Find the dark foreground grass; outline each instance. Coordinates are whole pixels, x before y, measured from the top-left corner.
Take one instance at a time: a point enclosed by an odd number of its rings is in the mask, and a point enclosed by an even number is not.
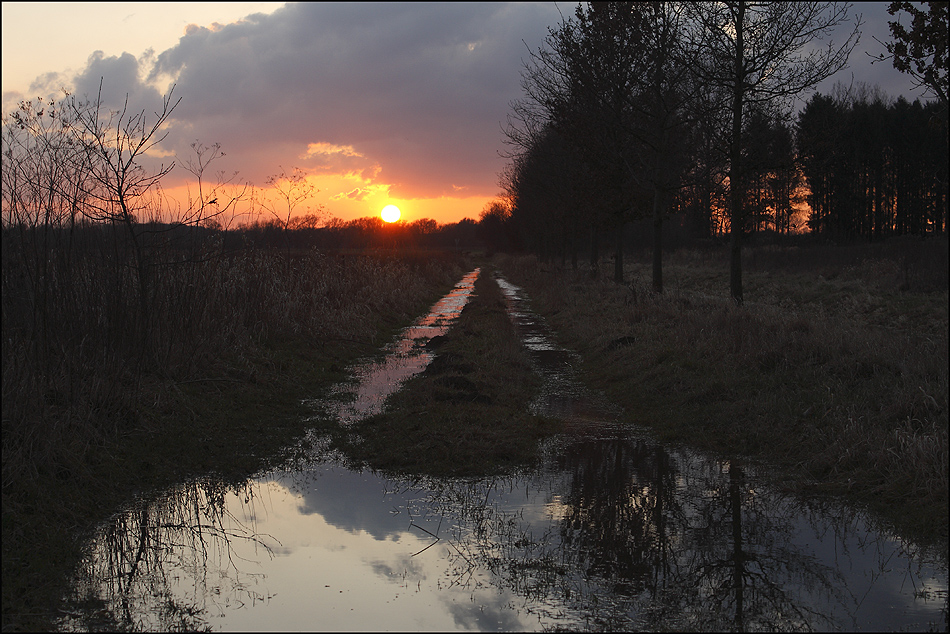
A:
[[[649,259],[628,265],[626,285],[540,265],[532,258],[508,258],[500,263],[507,277],[527,290],[535,310],[547,318],[567,346],[581,353],[585,379],[625,409],[625,421],[650,428],[658,438],[730,455],[747,456],[778,468],[780,485],[793,490],[841,495],[879,511],[907,536],[946,548],[948,523],[948,399],[947,288],[909,289],[899,261],[876,259],[840,266],[816,253],[793,269],[776,266],[748,267],[746,274],[746,307],[738,308],[728,298],[727,254],[668,254],[665,264],[666,293],[657,296],[649,290]]]
[[[45,422],[61,426],[50,455],[61,456],[54,462],[39,462],[14,470],[4,465],[3,504],[3,630],[47,631],[53,626],[71,574],[95,525],[126,506],[134,496],[144,496],[194,477],[217,480],[224,486],[242,481],[257,471],[279,465],[307,428],[302,399],[322,393],[329,385],[342,379],[345,365],[374,351],[446,293],[465,271],[459,260],[406,263],[393,258],[379,261],[360,257],[348,262],[343,275],[333,268],[313,272],[314,294],[298,298],[311,306],[299,314],[319,318],[315,328],[305,328],[285,310],[285,320],[267,324],[268,334],[258,340],[211,350],[202,364],[188,368],[170,367],[163,373],[145,373],[135,383],[134,398],[115,397],[124,404],[125,420],[115,421],[112,435],[84,433],[82,425],[69,432],[70,417]],[[340,297],[319,295],[322,280],[338,289]],[[7,452],[7,413],[4,417],[4,460],[13,453]],[[275,288],[284,282],[275,271],[273,280],[261,282]],[[226,314],[228,306],[214,306]]]
[[[386,411],[358,423],[347,433],[337,434],[336,446],[366,466],[386,471],[436,476],[469,476],[493,474],[519,466],[532,465],[537,459],[538,439],[558,431],[559,423],[529,414],[528,405],[540,385],[540,380],[531,368],[529,359],[506,311],[506,303],[490,271],[483,267],[471,299],[452,328],[436,342],[438,354],[424,372],[408,381],[401,390],[390,397]]]

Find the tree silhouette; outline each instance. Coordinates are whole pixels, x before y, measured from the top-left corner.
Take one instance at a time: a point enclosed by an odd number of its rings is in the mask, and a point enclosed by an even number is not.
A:
[[[948,70],[947,57],[948,29],[950,25],[947,2],[935,2],[919,3],[928,5],[928,11],[916,7],[910,2],[890,2],[888,13],[893,16],[903,11],[909,14],[911,21],[910,30],[900,23],[900,15],[897,20],[888,24],[894,41],[884,44],[889,54],[878,56],[880,60],[891,58],[896,69],[912,76],[918,86],[927,88],[935,94],[946,109],[948,102]]]
[[[815,41],[823,38],[848,20],[848,5],[836,3],[798,2],[791,3],[730,1],[686,3],[685,8],[694,28],[689,31],[692,40],[687,48],[695,58],[691,67],[700,81],[722,87],[730,93],[726,111],[731,121],[729,133],[730,291],[735,303],[742,305],[743,299],[741,253],[745,215],[744,202],[747,175],[743,164],[742,137],[744,116],[751,105],[768,104],[792,98],[843,68],[858,38],[861,16],[856,20],[854,29],[844,43],[838,46],[831,44],[825,49],[814,46]]]

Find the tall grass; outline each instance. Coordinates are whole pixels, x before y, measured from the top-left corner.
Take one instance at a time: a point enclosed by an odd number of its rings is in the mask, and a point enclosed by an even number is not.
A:
[[[216,378],[238,368],[249,350],[285,338],[308,339],[315,347],[330,339],[355,340],[376,337],[380,314],[402,313],[406,319],[436,284],[450,284],[459,268],[435,262],[409,262],[378,255],[334,257],[315,252],[290,255],[281,252],[256,250],[200,261],[174,261],[153,271],[150,289],[148,322],[144,324],[136,309],[135,269],[90,250],[67,257],[52,250],[40,265],[5,230],[3,274],[3,476],[5,493],[16,481],[34,476],[41,469],[79,463],[89,445],[137,425],[146,383]]]
[[[837,262],[817,249],[810,265],[765,264],[774,255],[759,253],[757,265],[746,270],[747,306],[738,309],[729,300],[723,254],[676,253],[665,260],[669,292],[658,296],[649,291],[649,260],[635,261],[626,270],[629,285],[590,280],[577,272],[543,269],[531,258],[511,259],[501,265],[512,280],[527,289],[537,310],[549,318],[568,344],[583,355],[588,379],[626,409],[628,421],[652,427],[660,437],[732,454],[749,455],[783,467],[804,486],[851,496],[884,510],[908,528],[945,542],[947,528],[948,468],[948,382],[947,287],[934,291],[934,280],[947,273],[918,270],[915,278],[927,291],[907,291],[906,265],[898,257]],[[945,249],[945,243],[917,248]]]
[[[167,247],[149,272],[149,314],[143,319],[135,276],[141,272],[111,240],[93,241],[70,250],[62,232],[52,246],[44,245],[39,232],[25,236],[4,228],[2,283],[3,551],[3,630],[50,628],[71,567],[79,559],[84,535],[138,491],[171,485],[187,475],[214,472],[238,479],[265,465],[304,432],[299,400],[331,379],[335,365],[377,347],[452,286],[463,272],[457,258],[402,258],[389,252],[336,256],[319,253],[251,250],[225,256],[199,257]]]

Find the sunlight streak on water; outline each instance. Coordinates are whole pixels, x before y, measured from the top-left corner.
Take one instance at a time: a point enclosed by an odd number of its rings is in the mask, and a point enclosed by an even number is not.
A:
[[[237,486],[210,479],[183,484],[155,497],[145,498],[100,528],[75,579],[73,596],[59,625],[65,630],[164,629],[355,631],[376,630],[500,631],[567,630],[619,631],[922,630],[947,627],[947,564],[942,555],[895,537],[865,513],[828,500],[800,498],[777,491],[755,467],[662,444],[615,421],[617,413],[580,385],[574,370],[577,356],[557,345],[543,320],[529,310],[522,290],[499,277],[510,311],[545,385],[533,410],[568,421],[568,432],[542,442],[537,467],[496,477],[466,479],[399,477],[352,469],[317,438],[310,456]],[[387,350],[400,369],[390,371],[384,362],[359,366],[360,386],[392,393],[415,362],[423,369],[432,355],[419,344],[444,333],[469,299],[477,268]],[[357,395],[338,410],[355,420],[381,406],[386,397],[362,400],[351,382],[346,393]]]
[[[364,360],[348,370],[352,380],[338,386],[331,394],[331,398],[311,401],[311,405],[323,411],[322,415],[339,421],[341,425],[347,426],[383,411],[385,400],[409,378],[424,370],[434,357],[433,353],[424,347],[427,342],[447,332],[469,300],[480,269],[476,268],[464,276],[450,292],[432,306],[427,314],[405,329],[397,340],[384,349],[385,358]]]

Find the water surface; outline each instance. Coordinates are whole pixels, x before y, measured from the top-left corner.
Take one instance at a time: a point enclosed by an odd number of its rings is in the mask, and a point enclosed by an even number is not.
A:
[[[208,628],[218,630],[548,630],[921,630],[946,628],[947,565],[940,557],[890,534],[863,512],[830,502],[797,498],[777,491],[751,466],[656,443],[646,435],[613,423],[617,410],[580,386],[572,372],[576,356],[556,345],[543,321],[529,311],[523,291],[501,279],[512,315],[544,380],[534,411],[567,419],[569,431],[544,443],[537,467],[494,478],[441,479],[407,478],[351,469],[344,458],[327,452],[317,436],[311,456],[233,488],[205,480],[182,485],[157,498],[144,499],[102,526],[76,579],[75,596],[61,624],[67,629],[126,628],[149,630]],[[391,365],[360,364],[345,389],[354,396],[336,414],[343,425],[380,408],[386,397],[407,377],[404,370],[432,351],[420,344],[444,331],[431,330],[393,346]],[[450,319],[435,319],[431,325],[441,329]]]
[[[402,331],[395,341],[385,347],[381,358],[362,360],[349,369],[349,380],[335,387],[329,398],[316,399],[310,404],[324,416],[335,419],[342,425],[348,425],[382,411],[386,398],[395,391],[409,378],[424,370],[434,357],[433,352],[425,346],[437,337],[444,335],[458,317],[469,300],[481,269],[477,268],[464,276],[451,291],[432,306],[427,314]]]

